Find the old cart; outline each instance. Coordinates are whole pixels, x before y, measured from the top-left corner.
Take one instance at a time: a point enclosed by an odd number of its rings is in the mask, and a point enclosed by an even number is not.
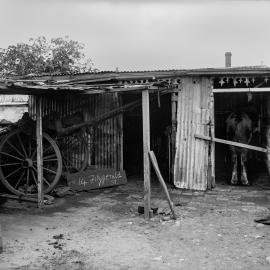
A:
[[[33,195],[38,192],[37,147],[35,128],[35,122],[26,114],[16,124],[9,126],[1,131],[0,152],[0,177],[3,184],[9,191],[17,195]],[[85,134],[85,130],[81,128],[70,131],[69,134],[63,134],[63,132],[58,132],[53,128],[50,127],[49,122],[44,119],[43,145],[43,182],[45,194],[51,192],[57,184],[61,175],[72,172],[83,171],[87,165],[89,154],[89,149]],[[63,123],[70,119],[62,119]],[[75,120],[74,116],[70,116]]]
[[[61,177],[69,173],[80,172],[87,168],[91,146],[87,138],[87,134],[91,134],[93,131],[92,127],[99,124],[104,121],[140,105],[141,101],[137,100],[119,107],[90,120],[86,120],[80,112],[65,117],[61,119],[55,115],[50,115],[42,119],[43,125],[42,139],[43,149],[43,186],[44,194],[50,193],[55,188]],[[14,125],[9,126],[0,132],[1,137],[0,142],[0,179],[4,186],[11,192],[19,196],[34,195],[38,194],[38,177],[37,144],[35,128],[37,123],[29,117],[28,113],[25,113],[23,117]]]

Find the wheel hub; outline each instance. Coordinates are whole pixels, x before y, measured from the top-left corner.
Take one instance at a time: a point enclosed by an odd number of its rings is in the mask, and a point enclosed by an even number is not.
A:
[[[32,159],[28,158],[26,158],[22,163],[22,167],[25,168],[33,167],[33,163]]]

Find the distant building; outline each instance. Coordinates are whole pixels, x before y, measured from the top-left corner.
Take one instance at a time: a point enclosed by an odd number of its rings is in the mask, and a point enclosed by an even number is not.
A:
[[[0,125],[3,125],[9,123],[13,123],[20,119],[23,114],[23,113],[28,111],[28,95],[0,95]]]

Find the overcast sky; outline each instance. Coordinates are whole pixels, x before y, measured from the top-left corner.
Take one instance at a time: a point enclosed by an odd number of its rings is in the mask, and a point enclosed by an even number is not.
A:
[[[96,67],[102,70],[114,70],[117,66],[120,71],[127,70],[144,70],[210,67],[224,67],[224,51],[232,51],[232,66],[265,64],[270,66],[270,1],[246,0],[151,0],[49,0],[0,0],[1,6],[0,27],[0,47],[4,48],[11,44],[27,41],[31,37],[43,35],[48,38],[69,35],[69,37],[85,44],[87,56],[91,57]]]

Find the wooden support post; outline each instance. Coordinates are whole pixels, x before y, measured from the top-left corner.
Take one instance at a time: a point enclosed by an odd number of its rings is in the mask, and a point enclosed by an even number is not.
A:
[[[215,187],[215,142],[212,140],[209,145],[210,149],[209,154],[209,162],[208,183],[208,189],[211,189]],[[211,138],[214,138],[215,136],[215,128],[214,109],[214,95],[212,91],[211,91],[209,99],[210,99],[209,106],[209,134]],[[211,90],[213,90],[213,88],[211,85]]]
[[[174,183],[174,163],[176,148],[176,139],[177,119],[177,107],[178,97],[177,93],[172,93],[171,98],[171,125],[172,123],[170,136],[169,153],[170,151],[169,156],[170,161],[169,168],[169,181],[170,183]],[[178,90],[180,87],[180,85],[178,85]]]
[[[269,175],[270,173],[270,94],[269,94],[265,97],[266,113],[266,128],[265,132],[266,138],[266,150],[267,148],[266,157],[266,163]]]
[[[150,172],[150,167],[149,154],[148,154],[150,150],[150,122],[149,101],[149,92],[150,91],[146,90],[142,92],[142,109],[143,131],[143,145],[144,167],[144,213],[145,219],[149,219],[149,212],[151,208],[151,184],[150,179],[151,181]]]
[[[123,165],[124,156],[123,149],[123,113],[119,115],[119,120],[120,136],[120,141],[119,145],[120,153],[120,170],[123,170],[124,166]],[[118,95],[118,97],[120,101],[120,106],[122,106],[122,102],[123,100],[122,95]],[[119,104],[118,105],[119,107]]]
[[[37,95],[36,100],[36,129],[37,149],[37,170],[38,190],[38,207],[43,209],[44,205],[44,199],[43,180],[43,154],[42,135],[42,97]]]
[[[150,159],[151,161],[157,176],[160,183],[165,193],[166,197],[167,200],[172,213],[173,219],[177,220],[176,219],[176,215],[173,206],[173,202],[171,200],[166,184],[163,178],[159,169],[157,161],[155,155],[153,151],[150,151],[149,153]]]

